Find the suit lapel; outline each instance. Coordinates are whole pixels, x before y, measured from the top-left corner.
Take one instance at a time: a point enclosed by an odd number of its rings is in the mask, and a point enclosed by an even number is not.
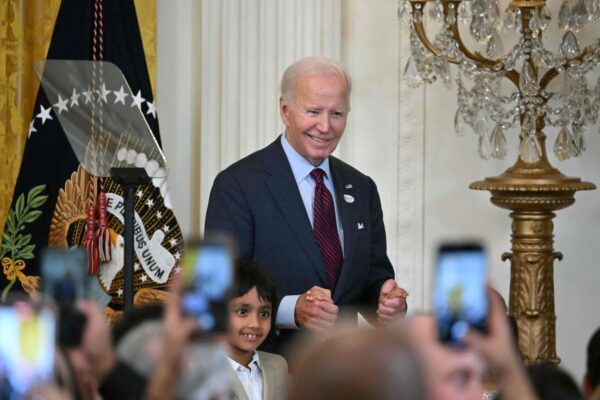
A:
[[[231,399],[236,400],[249,400],[245,390],[242,383],[238,377],[235,371],[229,366],[230,384]]]
[[[261,364],[261,368],[263,376],[263,400],[272,400],[274,397],[274,381],[275,377],[271,375],[275,367],[269,366],[270,361],[268,357],[264,357],[259,351],[258,353]]]
[[[343,230],[344,242],[344,261],[333,296],[334,302],[339,298],[345,287],[346,282],[352,277],[354,265],[352,261],[354,260],[354,253],[356,249],[356,242],[358,237],[356,224],[357,216],[357,204],[353,202],[348,202],[344,199],[344,195],[348,195],[353,196],[354,188],[356,184],[353,180],[348,171],[336,158],[330,156],[330,167],[335,190],[335,194]],[[349,187],[345,186],[352,185]]]
[[[323,263],[318,246],[314,237],[314,234],[291,169],[288,161],[280,142],[280,136],[277,140],[265,149],[264,168],[267,174],[266,183],[280,211],[306,255],[311,261],[319,276],[323,282],[327,282]]]

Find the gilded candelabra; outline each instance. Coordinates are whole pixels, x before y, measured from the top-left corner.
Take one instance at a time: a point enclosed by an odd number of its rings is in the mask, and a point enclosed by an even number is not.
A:
[[[557,364],[560,360],[556,353],[553,267],[554,259],[562,259],[562,254],[553,250],[553,211],[573,205],[575,191],[595,189],[595,185],[576,178],[567,177],[550,165],[546,151],[544,127],[550,125],[559,129],[553,148],[555,156],[560,160],[578,156],[585,150],[585,128],[597,123],[600,100],[600,79],[592,88],[588,84],[588,74],[600,62],[600,41],[581,49],[577,37],[587,29],[588,22],[600,19],[600,0],[564,0],[558,14],[558,25],[564,32],[558,51],[554,53],[547,49],[542,38],[552,18],[545,0],[512,0],[502,15],[498,0],[399,0],[398,14],[401,21],[410,28],[411,55],[405,68],[405,82],[412,87],[439,79],[448,87],[452,81],[450,64],[457,64],[458,106],[454,122],[457,133],[462,136],[469,126],[479,138],[478,152],[482,158],[503,158],[507,153],[505,131],[514,126],[519,130],[519,154],[516,163],[501,175],[472,183],[470,189],[491,191],[491,203],[512,211],[512,251],[503,254],[502,259],[511,261],[509,312],[517,321],[521,354],[527,363],[547,361]],[[505,54],[501,31],[508,32],[517,38]],[[433,39],[424,25],[425,14],[439,28]],[[550,90],[551,82],[559,84]]]

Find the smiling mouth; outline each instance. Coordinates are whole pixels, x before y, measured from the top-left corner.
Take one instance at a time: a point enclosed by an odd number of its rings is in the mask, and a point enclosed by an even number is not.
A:
[[[326,143],[332,139],[325,139],[311,135],[307,133],[306,135],[311,139],[316,142],[319,143]]]
[[[262,336],[258,334],[246,333],[242,333],[241,336],[242,336],[246,339],[252,341],[259,339]]]

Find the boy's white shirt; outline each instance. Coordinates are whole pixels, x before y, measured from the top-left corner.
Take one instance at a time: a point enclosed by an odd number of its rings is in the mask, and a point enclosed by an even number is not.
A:
[[[244,388],[249,400],[263,400],[263,375],[259,357],[256,351],[254,351],[253,355],[248,367],[243,366],[228,356],[227,358],[232,368],[241,382]]]

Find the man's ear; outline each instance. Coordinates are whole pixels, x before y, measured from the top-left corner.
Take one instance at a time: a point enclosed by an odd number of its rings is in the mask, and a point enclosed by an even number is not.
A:
[[[288,117],[288,113],[289,107],[286,101],[283,96],[280,96],[279,102],[279,106],[280,116],[283,122],[286,127],[289,126]]]

